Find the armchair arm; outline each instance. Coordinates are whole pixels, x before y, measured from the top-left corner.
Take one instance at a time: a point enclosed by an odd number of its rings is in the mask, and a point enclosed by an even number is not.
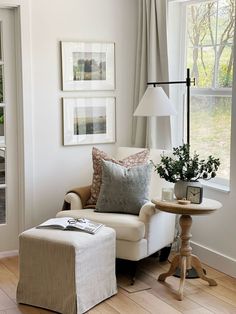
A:
[[[88,200],[91,194],[91,186],[87,186],[83,187],[73,188],[72,190],[68,191],[65,197],[64,201],[63,210],[66,210],[81,209],[85,207]]]
[[[152,203],[152,202],[148,202],[144,204],[141,209],[139,213],[139,220],[146,224],[149,222],[151,217],[159,211],[155,208],[155,204]]]
[[[160,211],[160,210],[156,209],[154,204],[150,202],[145,203],[140,210],[139,216],[139,220],[145,224],[145,237],[148,241],[148,255],[149,255],[159,250],[173,242],[174,238],[175,226],[175,215],[170,213]]]

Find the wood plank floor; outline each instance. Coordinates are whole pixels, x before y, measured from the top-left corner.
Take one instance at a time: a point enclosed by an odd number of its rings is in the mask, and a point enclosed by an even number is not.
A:
[[[126,274],[118,273],[118,284],[119,282],[118,294],[99,304],[88,312],[90,314],[143,314],[151,313],[158,314],[173,314],[182,313],[187,314],[236,313],[236,279],[228,276],[205,265],[203,266],[207,271],[208,276],[215,279],[219,285],[215,287],[209,287],[206,282],[199,279],[187,279],[185,287],[185,296],[183,301],[178,301],[175,292],[178,287],[179,279],[174,277],[168,277],[166,283],[161,283],[156,280],[157,276],[169,267],[168,262],[162,263],[158,263],[156,258],[152,257],[141,261],[138,269],[136,282],[133,288],[128,292],[125,286],[125,282],[129,279]],[[37,314],[56,313],[53,312],[25,305],[17,305],[16,298],[16,290],[18,279],[18,256],[0,259],[0,314]]]

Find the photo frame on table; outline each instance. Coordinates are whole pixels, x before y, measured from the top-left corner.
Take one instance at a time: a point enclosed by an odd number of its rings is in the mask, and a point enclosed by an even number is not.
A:
[[[62,87],[63,91],[102,90],[115,90],[115,72],[114,43],[83,42],[61,42],[62,71]]]
[[[64,129],[63,133],[64,141],[64,145],[80,145],[87,144],[110,143],[114,143],[116,139],[115,107],[115,97],[80,97],[76,98],[63,98],[63,121]]]

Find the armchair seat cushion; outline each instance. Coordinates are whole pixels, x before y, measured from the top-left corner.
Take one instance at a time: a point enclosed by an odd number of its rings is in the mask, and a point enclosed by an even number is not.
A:
[[[57,217],[65,217],[82,218],[86,218],[98,222],[102,223],[107,226],[113,228],[116,232],[116,239],[123,240],[135,242],[140,240],[144,238],[145,234],[145,224],[141,221],[140,221],[138,216],[129,214],[111,213],[102,213],[94,212],[94,209],[84,209],[82,210],[68,210],[62,211],[57,214]]]

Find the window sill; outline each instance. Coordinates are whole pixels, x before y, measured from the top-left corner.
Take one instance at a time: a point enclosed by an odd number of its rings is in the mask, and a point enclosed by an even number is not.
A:
[[[230,191],[230,187],[227,185],[216,183],[208,181],[205,181],[201,180],[201,182],[203,186],[213,190],[220,191],[224,193],[229,193]]]

